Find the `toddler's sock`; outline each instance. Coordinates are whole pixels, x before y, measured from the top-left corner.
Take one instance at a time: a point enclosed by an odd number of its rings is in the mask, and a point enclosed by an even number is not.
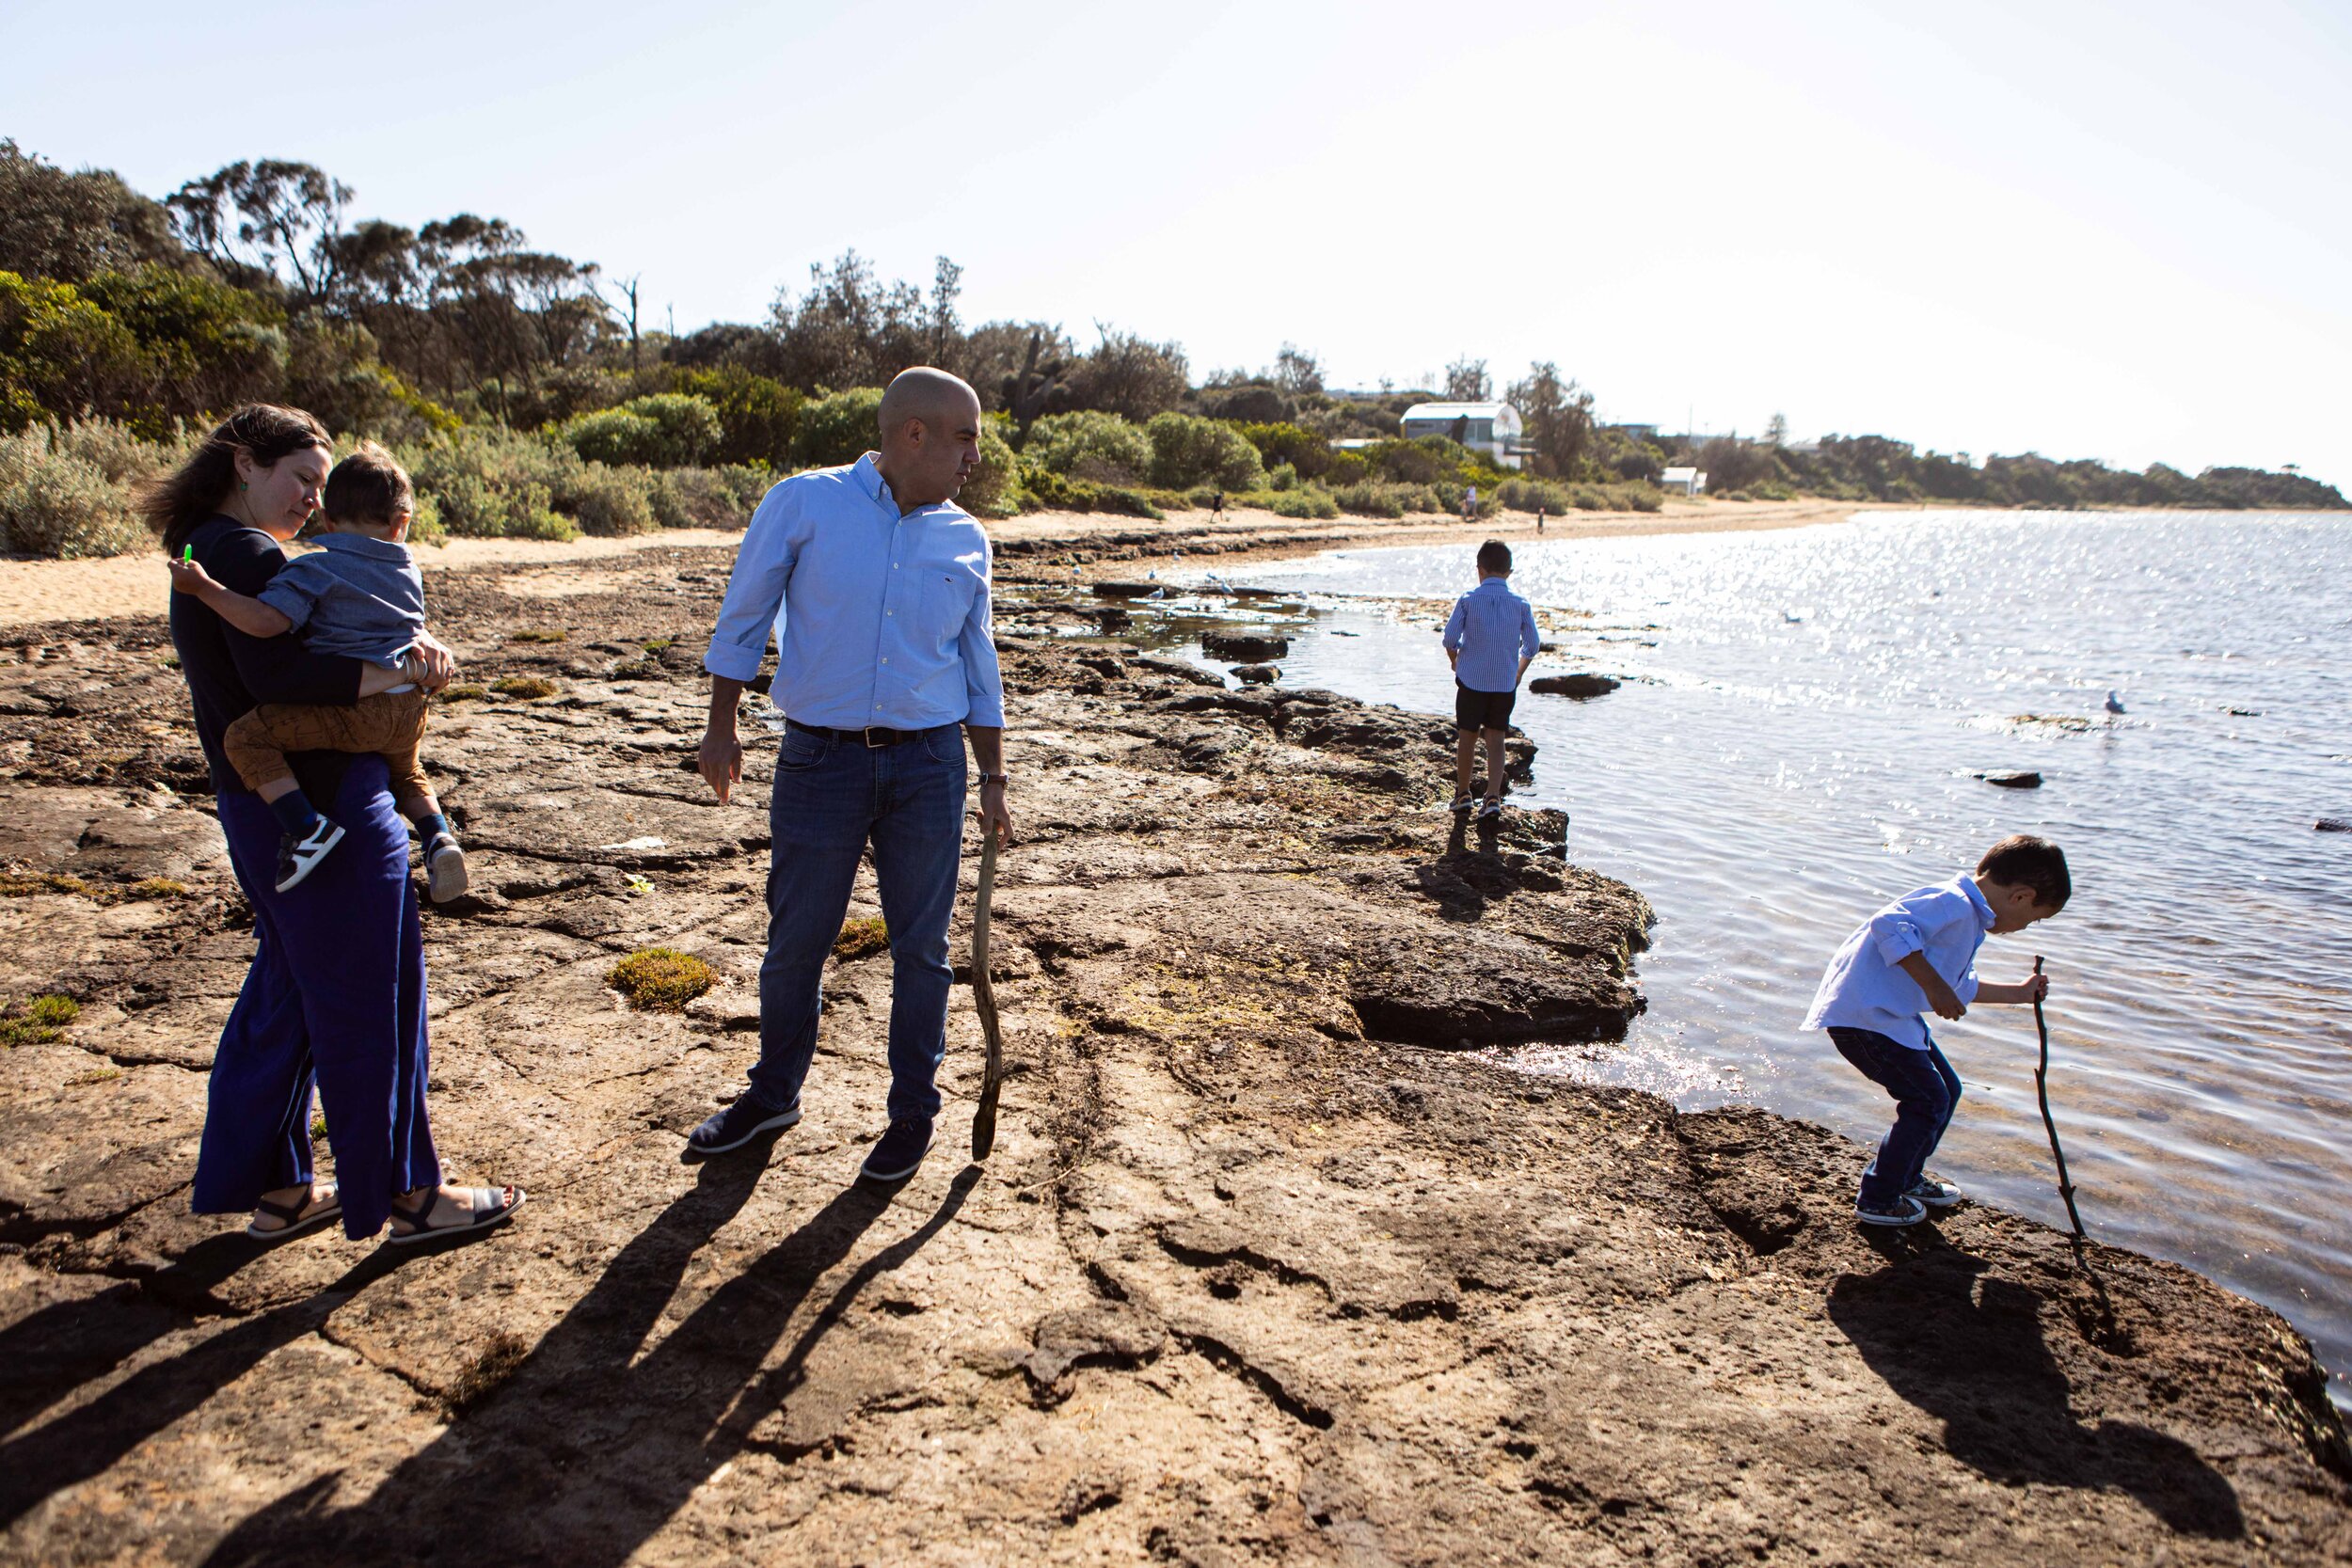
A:
[[[421,842],[430,845],[437,836],[451,832],[446,816],[439,813],[421,814],[414,819],[413,825]]]
[[[307,836],[320,820],[320,814],[313,808],[300,789],[296,788],[268,804],[286,832],[299,839]]]

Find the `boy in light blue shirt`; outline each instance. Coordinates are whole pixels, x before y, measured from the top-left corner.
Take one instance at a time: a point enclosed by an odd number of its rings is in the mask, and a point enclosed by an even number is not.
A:
[[[1986,934],[2012,934],[2060,911],[2072,894],[2064,853],[2049,840],[2019,833],[1998,842],[1982,857],[1974,875],[1915,890],[1877,911],[1847,939],[1828,965],[1804,1026],[1825,1029],[1841,1055],[1897,1100],[1897,1117],[1862,1177],[1856,1212],[1864,1225],[1900,1227],[1921,1222],[1930,1208],[1947,1208],[1961,1200],[1959,1188],[1926,1177],[1924,1167],[1947,1126],[1961,1094],[1961,1082],[1933,1041],[1921,1014],[1929,1008],[1947,1020],[1963,1017],[1969,1004],[2032,1004],[2047,994],[2047,977],[2037,973],[2016,986],[1979,982],[1974,960]]]
[[[1518,683],[1540,648],[1540,637],[1530,603],[1508,587],[1513,557],[1505,544],[1491,539],[1481,546],[1476,557],[1480,584],[1456,602],[1443,633],[1442,643],[1456,674],[1457,791],[1450,809],[1457,814],[1470,809],[1473,768],[1480,740],[1484,736],[1487,764],[1487,788],[1479,817],[1499,818],[1505,788],[1504,746]]]

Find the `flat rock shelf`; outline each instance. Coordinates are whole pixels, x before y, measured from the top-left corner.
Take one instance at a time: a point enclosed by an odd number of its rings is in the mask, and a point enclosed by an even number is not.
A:
[[[2352,1463],[2310,1349],[2280,1319],[2181,1268],[2095,1246],[2104,1307],[2058,1232],[1971,1207],[1911,1233],[1866,1235],[1851,1220],[1856,1143],[1754,1110],[1681,1115],[1655,1097],[1518,1076],[1460,1050],[1522,1039],[1612,1041],[1642,1006],[1634,967],[1650,916],[1638,892],[1561,860],[1559,823],[1514,811],[1486,839],[1449,839],[1450,723],[1308,691],[1251,689],[1108,642],[1004,636],[1019,842],[1000,862],[992,969],[1010,1061],[993,1160],[959,1157],[982,1057],[965,974],[951,1007],[940,1145],[903,1191],[857,1186],[855,1164],[884,1122],[887,950],[835,959],[804,1120],[763,1157],[681,1164],[681,1141],[751,1059],[771,747],[755,740],[738,802],[722,808],[690,769],[707,691],[695,661],[725,580],[726,552],[657,547],[599,563],[595,592],[515,594],[503,566],[434,574],[428,592],[476,696],[437,704],[425,755],[473,851],[475,895],[427,915],[437,1132],[453,1180],[524,1182],[532,1206],[479,1245],[407,1258],[328,1233],[263,1252],[185,1208],[212,1051],[250,948],[159,621],[36,626],[0,645],[1,993],[74,997],[79,1018],[0,1053],[0,1560],[25,1563],[1234,1562],[2341,1562],[2352,1558]],[[678,1013],[631,1012],[605,981],[618,957],[657,945],[704,958],[718,983]],[[547,696],[499,696],[508,676],[552,682]]]

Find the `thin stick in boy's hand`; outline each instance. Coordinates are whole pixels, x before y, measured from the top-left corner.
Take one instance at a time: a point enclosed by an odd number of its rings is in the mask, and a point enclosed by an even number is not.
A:
[[[2074,1188],[2071,1182],[2046,1093],[2046,1078],[2049,1057],[2049,1038],[2042,997],[2046,991],[2046,979],[2042,979],[2043,958],[2036,954],[2032,972],[2042,983],[2038,985],[2032,1005],[2040,1040],[2040,1057],[2035,1075],[2039,1103],[2053,1152],[2058,1188],[2072,1225],[2078,1256],[2087,1238],[2074,1201]]]

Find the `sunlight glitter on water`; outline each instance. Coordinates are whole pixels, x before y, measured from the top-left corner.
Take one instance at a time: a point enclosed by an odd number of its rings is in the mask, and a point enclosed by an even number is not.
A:
[[[2288,1314],[2339,1371],[2352,1362],[2352,835],[2314,833],[2315,817],[2351,816],[2352,520],[2294,515],[1926,513],[1780,531],[1521,546],[1514,586],[1559,617],[1565,661],[1630,677],[1619,692],[1589,704],[1524,695],[1516,718],[1541,749],[1529,803],[1571,811],[1570,856],[1631,882],[1653,900],[1660,921],[1639,972],[1650,1008],[1621,1049],[1535,1047],[1513,1054],[1519,1067],[1647,1087],[1689,1105],[1748,1100],[1874,1139],[1886,1120],[1884,1098],[1798,1024],[1825,958],[1849,928],[1889,896],[1963,870],[2006,832],[2044,832],[2068,848],[2078,894],[2024,946],[1996,938],[1979,959],[1988,978],[2022,977],[2038,947],[2054,974],[2052,1092],[2094,1234],[2196,1265]],[[1360,598],[1449,598],[1475,581],[1469,548],[1363,550],[1261,568],[1247,581],[1315,595],[1327,612],[1297,637],[1282,680],[1432,712],[1451,711],[1451,682],[1434,629]],[[1937,1167],[1990,1199],[2062,1225],[2033,1093],[2030,1012],[1988,1006],[1936,1032],[1969,1088]],[[2040,790],[1999,790],[1974,775],[2006,768],[2041,771]],[[2112,687],[2127,712],[2102,710]]]

